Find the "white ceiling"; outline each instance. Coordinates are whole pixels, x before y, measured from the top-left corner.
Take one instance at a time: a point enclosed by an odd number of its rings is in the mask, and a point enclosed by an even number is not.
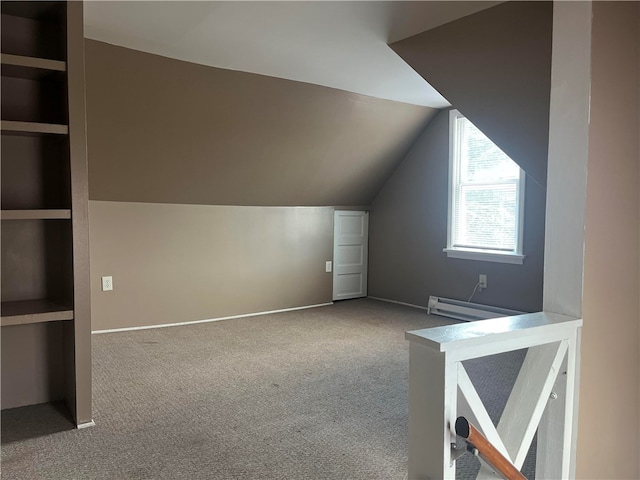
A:
[[[388,47],[389,43],[405,38],[500,3],[496,1],[416,1],[412,2],[374,1],[89,1],[85,3],[85,36],[90,39],[210,66],[255,73],[321,85],[384,99],[439,108],[450,105],[445,99]]]

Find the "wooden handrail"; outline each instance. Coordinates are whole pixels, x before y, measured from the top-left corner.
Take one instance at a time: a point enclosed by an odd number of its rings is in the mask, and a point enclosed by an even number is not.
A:
[[[456,434],[462,437],[478,451],[478,455],[501,475],[508,480],[527,480],[517,468],[488,441],[473,424],[469,423],[465,417],[458,417],[455,424],[455,428]]]

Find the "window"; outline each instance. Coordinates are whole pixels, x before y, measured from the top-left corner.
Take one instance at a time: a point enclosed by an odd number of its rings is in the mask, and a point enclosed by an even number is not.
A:
[[[456,110],[451,110],[450,115],[450,159],[448,239],[447,246],[444,250],[449,257],[522,264],[524,257],[522,253],[523,212],[524,202],[524,171],[467,119]]]

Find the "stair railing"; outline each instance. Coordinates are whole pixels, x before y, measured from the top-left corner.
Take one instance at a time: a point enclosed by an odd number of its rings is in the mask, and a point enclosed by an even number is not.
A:
[[[537,430],[536,479],[575,478],[575,450],[577,403],[577,386],[579,374],[579,343],[582,320],[562,315],[540,312],[536,313],[466,323],[409,332],[405,336],[410,343],[409,406],[409,479],[455,479],[455,452],[451,449],[456,442],[455,422],[458,416],[463,416],[477,426],[477,430],[517,471],[521,469]],[[463,365],[462,361],[526,348],[528,350],[498,425],[493,424]],[[485,461],[477,477],[481,480],[503,477]]]
[[[491,444],[473,424],[469,423],[465,417],[458,417],[455,424],[455,430],[457,435],[465,439],[468,444],[468,449],[483,460],[499,474],[507,480],[527,480],[517,468]]]

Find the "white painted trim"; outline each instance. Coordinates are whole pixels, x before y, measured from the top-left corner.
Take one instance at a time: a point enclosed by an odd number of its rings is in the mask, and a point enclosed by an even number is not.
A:
[[[454,143],[455,139],[455,123],[458,116],[461,116],[460,112],[456,109],[449,110],[449,129],[448,133],[449,137],[448,166],[448,178],[447,189],[448,195],[447,238],[447,247],[452,246],[452,223],[454,199],[455,193],[451,187],[452,187],[456,173],[454,158],[454,153],[455,147]]]
[[[378,297],[371,296],[367,296],[367,298],[380,301],[397,304],[414,308],[425,310],[429,307],[419,305],[402,302]]]
[[[569,2],[559,1],[553,3],[553,30],[547,175],[544,260],[543,310],[581,317],[582,313],[584,261],[585,213],[586,206],[589,150],[589,127],[591,76],[591,51],[592,1]]]
[[[562,340],[569,337],[575,329],[582,326],[582,319],[546,312],[537,312],[510,317],[504,317],[473,322],[467,322],[406,332],[405,338],[410,341],[419,343],[442,352],[448,352],[452,361],[460,361],[529,347]]]
[[[536,478],[574,478],[572,464],[575,451],[575,397],[576,377],[579,366],[579,334],[583,319],[547,312],[535,313],[405,332],[405,337],[409,342],[409,478],[424,478],[455,479],[455,466],[451,459],[451,445],[457,438],[449,429],[460,414],[470,417],[499,451],[506,451],[517,469],[521,469],[537,426],[541,427],[537,451]],[[492,422],[461,362],[465,360],[521,349],[529,348],[497,427]],[[483,465],[476,480],[486,480],[498,478],[493,471]],[[557,394],[553,402],[549,401],[552,390]]]
[[[151,329],[189,325],[214,322],[219,321],[243,318],[266,315],[270,314],[287,312],[320,307],[333,305],[333,302],[320,304],[283,309],[230,316],[199,320],[174,323],[144,326],[119,328],[115,329],[96,330],[92,331],[92,334],[112,333],[130,331]]]
[[[458,378],[458,388],[462,398],[458,397],[458,401],[464,400],[469,408],[470,413],[477,422],[475,426],[479,428],[484,435],[493,445],[499,452],[513,463],[512,459],[509,452],[492,421],[463,364],[459,361],[457,370]],[[458,417],[462,413],[459,410]]]
[[[78,424],[77,427],[77,429],[82,429],[92,427],[96,425],[94,421],[92,420],[90,420],[90,421]]]
[[[499,422],[497,430],[510,453],[510,457],[516,468],[521,469],[550,397],[552,389],[567,351],[569,341],[566,339],[559,342],[554,342],[529,348]]]
[[[475,260],[482,261],[487,261],[499,263],[518,264],[523,264],[526,255],[524,255],[509,253],[500,253],[488,251],[471,250],[456,248],[444,248],[443,251],[447,253],[447,258],[454,258]]]

